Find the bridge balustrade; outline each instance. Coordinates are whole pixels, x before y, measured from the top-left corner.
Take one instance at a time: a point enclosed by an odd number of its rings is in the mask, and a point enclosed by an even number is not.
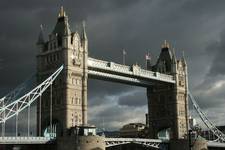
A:
[[[121,72],[128,73],[128,75],[131,71],[131,67],[129,66],[119,64],[111,62],[110,61],[110,66],[112,69],[112,70]]]

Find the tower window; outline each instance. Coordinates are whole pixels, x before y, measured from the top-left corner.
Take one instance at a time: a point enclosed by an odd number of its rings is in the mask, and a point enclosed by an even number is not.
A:
[[[61,46],[62,46],[62,39],[59,35],[57,41],[58,39],[58,45]]]
[[[73,44],[73,37],[71,37],[71,44]]]
[[[78,98],[76,98],[76,104],[78,104]]]
[[[56,49],[56,42],[54,42],[54,49]]]

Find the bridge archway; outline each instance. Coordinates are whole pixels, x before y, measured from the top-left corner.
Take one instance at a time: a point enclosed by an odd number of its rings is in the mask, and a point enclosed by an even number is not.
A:
[[[91,124],[94,124],[101,128],[105,128],[109,123],[112,123],[108,129],[114,130],[119,128],[114,127],[117,123],[117,127],[122,128],[123,125],[130,123],[141,123],[145,124],[146,120],[145,115],[148,111],[147,105],[146,88],[131,85],[123,84],[115,82],[104,81],[100,80],[90,79],[88,85],[88,100],[89,104],[88,106],[89,120]],[[96,119],[93,121],[91,120]],[[98,93],[98,95],[95,94]]]

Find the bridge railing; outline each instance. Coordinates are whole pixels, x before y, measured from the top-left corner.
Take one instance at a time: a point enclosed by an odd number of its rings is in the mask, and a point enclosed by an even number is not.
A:
[[[26,139],[33,140],[51,140],[51,138],[49,137],[40,137],[28,136],[30,137],[23,136],[11,137],[3,136],[5,137],[0,137],[0,141],[5,140],[28,140]]]
[[[132,76],[135,76],[150,79],[156,79],[166,81],[173,83],[175,83],[174,77],[171,75],[164,74],[157,72],[155,72],[143,69],[140,66],[136,65],[130,66],[119,64],[112,62],[105,61],[96,59],[89,57],[88,60],[88,66],[92,68],[96,68],[97,69],[110,71],[115,72]]]

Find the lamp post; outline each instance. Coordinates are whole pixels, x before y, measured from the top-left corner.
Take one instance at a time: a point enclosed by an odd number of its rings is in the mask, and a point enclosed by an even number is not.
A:
[[[188,131],[188,138],[189,146],[189,150],[192,150],[192,145],[193,147],[192,143],[192,139],[191,141],[192,135],[191,137],[192,131],[190,128]]]

